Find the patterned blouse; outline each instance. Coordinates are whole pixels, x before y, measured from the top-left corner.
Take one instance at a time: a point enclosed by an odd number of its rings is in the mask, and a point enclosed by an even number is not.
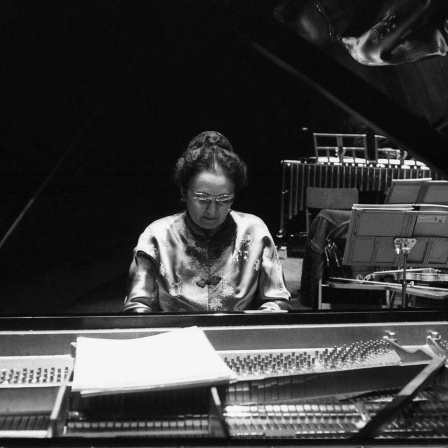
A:
[[[232,311],[263,308],[276,310],[288,308],[290,294],[285,285],[282,268],[273,239],[265,223],[259,218],[253,215],[230,211],[224,223],[212,233],[197,226],[186,211],[174,215],[157,220],[147,227],[139,239],[130,268],[128,292],[125,302],[124,311],[142,313],[163,311],[170,312],[207,311]]]

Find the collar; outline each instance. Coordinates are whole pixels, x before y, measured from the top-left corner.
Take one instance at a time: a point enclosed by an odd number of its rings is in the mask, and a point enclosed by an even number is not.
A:
[[[195,238],[199,240],[222,239],[224,235],[226,235],[233,232],[236,226],[236,225],[231,215],[230,211],[222,224],[216,228],[212,229],[205,229],[197,225],[192,219],[189,214],[188,210],[186,210],[185,215],[185,224],[187,228],[192,234]]]

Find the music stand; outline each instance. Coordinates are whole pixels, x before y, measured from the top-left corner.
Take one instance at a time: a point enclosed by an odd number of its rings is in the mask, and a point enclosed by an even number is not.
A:
[[[383,206],[355,205],[352,209],[343,260],[343,264],[354,266],[358,265],[381,266],[403,266],[402,307],[406,309],[406,266],[433,267],[448,268],[448,206],[444,211],[440,205],[436,210],[430,210],[430,206]]]
[[[430,178],[418,178],[414,179],[393,179],[385,200],[385,204],[423,204],[444,205],[448,205],[448,181],[444,180],[440,180],[434,181]]]

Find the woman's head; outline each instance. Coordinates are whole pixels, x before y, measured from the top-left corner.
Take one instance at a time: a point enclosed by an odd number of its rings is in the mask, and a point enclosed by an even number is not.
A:
[[[246,165],[233,150],[232,146],[226,137],[219,133],[214,131],[205,131],[194,138],[189,144],[187,149],[177,162],[174,177],[177,184],[183,193],[187,189],[192,179],[201,171],[206,171],[216,173],[222,173],[230,179],[234,184],[236,192],[242,189],[247,183],[247,169]]]
[[[222,224],[230,209],[235,193],[247,184],[247,168],[245,163],[235,154],[229,141],[222,134],[212,131],[206,131],[195,137],[189,144],[187,149],[177,162],[175,170],[175,180],[180,188],[181,192],[187,203],[187,208],[194,222],[205,229],[213,229]]]

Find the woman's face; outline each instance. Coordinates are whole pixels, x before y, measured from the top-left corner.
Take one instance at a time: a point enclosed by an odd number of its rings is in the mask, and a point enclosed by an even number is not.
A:
[[[191,181],[185,194],[188,212],[195,223],[202,228],[211,230],[216,228],[224,222],[232,204],[235,187],[233,181],[222,173],[218,173],[206,171],[202,171],[195,176]]]

